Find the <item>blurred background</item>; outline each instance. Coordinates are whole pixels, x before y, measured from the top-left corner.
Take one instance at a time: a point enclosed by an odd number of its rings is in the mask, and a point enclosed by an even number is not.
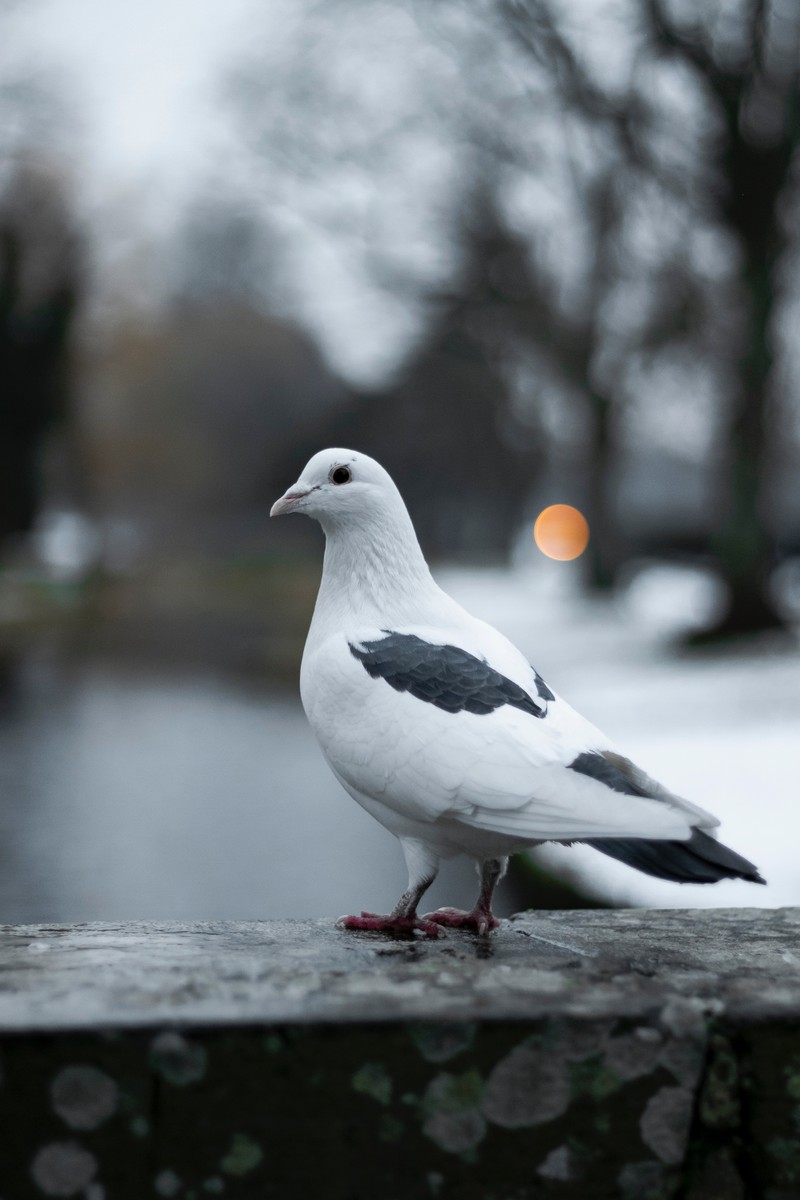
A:
[[[725,841],[758,863],[770,886],[681,887],[648,878],[585,848],[541,850],[516,864],[501,911],[537,904],[800,905],[798,776],[800,686],[800,10],[793,0],[438,0],[138,0],[0,0],[0,921],[311,916],[391,907],[406,883],[398,844],[337,787],[308,731],[296,691],[299,660],[321,567],[322,535],[308,520],[267,521],[268,507],[323,445],[348,445],[378,456],[400,484],[439,582],[517,642],[548,681],[655,777],[721,816]],[[471,904],[475,885],[469,864],[451,864],[433,888],[431,903]],[[589,545],[539,519],[552,504],[571,505],[589,521]]]

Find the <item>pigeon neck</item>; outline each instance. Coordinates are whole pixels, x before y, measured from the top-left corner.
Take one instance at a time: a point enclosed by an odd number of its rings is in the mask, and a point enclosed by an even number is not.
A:
[[[430,574],[408,514],[405,510],[390,521],[366,521],[362,524],[345,527],[330,525],[325,527],[326,545],[322,578],[313,623],[328,630],[331,624],[342,625],[354,619],[364,625],[406,622],[420,619],[433,596],[441,594]]]

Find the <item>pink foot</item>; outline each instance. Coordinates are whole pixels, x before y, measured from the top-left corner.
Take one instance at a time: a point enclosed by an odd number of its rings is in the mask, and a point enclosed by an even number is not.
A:
[[[337,927],[347,929],[383,933],[395,938],[413,938],[415,932],[419,932],[429,938],[441,937],[442,932],[437,923],[425,918],[383,915],[362,911],[360,916],[348,915],[340,917],[336,922]]]
[[[469,930],[482,936],[499,927],[500,922],[491,912],[480,909],[476,909],[470,912],[453,908],[441,908],[425,915],[422,920],[443,926]]]

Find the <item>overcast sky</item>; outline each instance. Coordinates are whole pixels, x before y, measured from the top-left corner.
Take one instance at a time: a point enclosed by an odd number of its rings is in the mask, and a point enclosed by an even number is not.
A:
[[[216,87],[220,74],[245,46],[253,0],[136,0],[135,5],[116,0],[30,0],[13,14],[8,55],[12,64],[51,74],[74,101],[75,113],[83,132],[90,186],[98,182],[104,189],[155,176],[170,186],[201,166],[223,123]]]
[[[272,21],[279,28],[286,0],[138,0],[25,0],[6,9],[0,70],[8,76],[30,75],[50,82],[67,100],[68,160],[75,178],[77,197],[100,263],[109,261],[108,240],[162,239],[171,235],[185,202],[213,178],[231,180],[246,172],[246,160],[222,91],[226,75],[265,37]],[[343,263],[337,247],[321,229],[295,229],[287,236],[299,312],[315,330],[334,366],[365,384],[379,378],[408,338],[408,319],[387,300],[384,304]]]

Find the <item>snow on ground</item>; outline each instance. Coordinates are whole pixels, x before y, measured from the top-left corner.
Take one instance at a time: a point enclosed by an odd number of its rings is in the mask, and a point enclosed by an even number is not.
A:
[[[546,847],[534,852],[559,874],[578,872],[585,888],[619,903],[660,907],[800,905],[798,761],[800,757],[800,655],[797,648],[771,638],[740,652],[708,651],[691,655],[675,650],[675,638],[683,630],[702,622],[718,601],[712,582],[700,572],[660,566],[644,570],[619,602],[589,601],[577,590],[577,565],[553,563],[514,572],[449,570],[436,573],[440,583],[471,611],[501,628],[529,657],[551,687],[611,737],[619,749],[676,792],[712,811],[721,819],[720,839],[755,862],[768,882],[767,888],[730,880],[713,886],[678,885],[653,879],[585,847]]]

